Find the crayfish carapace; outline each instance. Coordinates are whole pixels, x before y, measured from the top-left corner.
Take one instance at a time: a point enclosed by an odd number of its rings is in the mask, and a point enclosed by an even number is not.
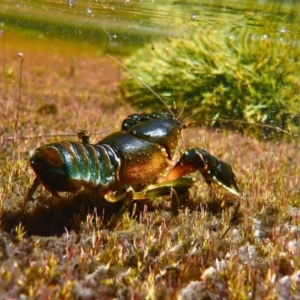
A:
[[[81,142],[60,142],[48,144],[36,149],[30,160],[30,164],[36,175],[35,180],[27,195],[27,201],[32,197],[37,187],[41,184],[54,195],[58,197],[58,192],[76,192],[83,188],[90,189],[99,189],[100,196],[111,202],[124,201],[126,207],[133,200],[137,201],[163,196],[171,195],[172,201],[172,209],[175,215],[178,210],[177,194],[183,187],[187,189],[193,185],[195,180],[184,175],[199,171],[209,185],[213,183],[220,185],[235,195],[239,195],[235,176],[230,165],[218,159],[203,149],[197,148],[187,150],[167,175],[161,179],[159,175],[172,165],[173,159],[177,150],[182,131],[189,126],[179,121],[160,97],[158,98],[167,106],[168,113],[145,113],[129,115],[123,122],[121,130],[105,137],[96,144],[90,144],[84,135]],[[142,185],[147,186],[140,189],[136,188]]]

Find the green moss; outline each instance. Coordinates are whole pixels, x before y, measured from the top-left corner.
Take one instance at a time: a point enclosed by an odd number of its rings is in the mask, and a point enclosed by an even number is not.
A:
[[[217,30],[207,28],[195,31],[189,38],[170,38],[156,45],[155,50],[148,47],[141,49],[125,60],[124,64],[135,74],[152,88],[156,92],[171,106],[175,103],[185,104],[184,115],[191,115],[197,113],[194,117],[200,120],[219,118],[237,119],[249,122],[257,122],[288,130],[296,131],[300,117],[299,110],[300,70],[299,65],[300,51],[291,33],[287,33],[283,36],[255,35],[247,34],[228,29]],[[125,99],[144,108],[155,105],[158,109],[162,109],[159,101],[138,82],[125,72],[123,81],[121,85],[122,93]],[[241,129],[241,123],[229,122],[227,126]],[[263,133],[265,137],[270,137],[270,131],[265,129]]]

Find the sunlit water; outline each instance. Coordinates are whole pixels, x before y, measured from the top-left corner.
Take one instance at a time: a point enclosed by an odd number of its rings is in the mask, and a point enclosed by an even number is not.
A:
[[[279,33],[283,36],[292,30],[296,41],[299,33],[300,6],[297,1],[270,1],[262,0],[242,1],[238,0],[232,1],[163,1],[151,0],[145,1],[141,0],[137,1],[128,0],[120,1],[63,0],[51,1],[22,1],[0,0],[0,27],[3,32],[10,29],[42,39],[46,36],[54,36],[66,40],[76,40],[122,54],[133,47],[147,43],[155,45],[156,40],[170,36],[189,37],[192,31],[209,26],[216,28],[231,27],[240,30],[246,30],[254,36],[269,34],[273,32]]]

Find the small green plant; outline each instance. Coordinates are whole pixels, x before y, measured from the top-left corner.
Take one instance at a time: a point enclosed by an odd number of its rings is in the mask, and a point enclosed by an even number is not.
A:
[[[21,224],[23,223],[19,223],[15,228],[15,231],[17,239],[21,242],[26,234],[26,231],[23,225]]]
[[[277,36],[261,35],[252,36],[243,32],[237,33],[231,29],[217,30],[205,28],[196,31],[188,38],[170,38],[156,45],[155,51],[148,47],[142,48],[125,60],[124,64],[136,75],[145,82],[171,106],[175,103],[181,102],[181,106],[185,105],[184,110],[185,115],[191,115],[200,120],[221,118],[236,119],[248,122],[262,123],[287,130],[295,131],[299,125],[300,117],[299,108],[300,74],[299,69],[300,50],[295,44],[293,37],[287,33],[284,37]],[[125,72],[123,81],[120,86],[124,98],[132,103],[140,105],[142,109],[160,105],[154,95],[147,91],[140,83]],[[228,127],[242,129],[240,123],[229,122]],[[264,130],[265,137],[270,137],[270,130]]]

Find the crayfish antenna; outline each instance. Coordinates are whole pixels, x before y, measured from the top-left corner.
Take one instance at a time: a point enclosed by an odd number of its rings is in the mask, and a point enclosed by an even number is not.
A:
[[[176,119],[176,117],[173,112],[169,107],[165,101],[149,86],[144,82],[140,79],[131,71],[124,65],[116,59],[113,57],[107,54],[106,55],[106,56],[118,63],[121,66],[128,72],[137,80],[151,92],[158,98],[165,107],[169,114],[175,119]]]
[[[223,123],[238,123],[243,124],[256,126],[270,129],[275,130],[282,133],[287,134],[287,135],[296,137],[298,135],[297,134],[283,129],[279,127],[276,127],[269,125],[258,123],[251,122],[240,120],[234,119],[214,118],[212,119],[206,119],[199,121],[195,121],[190,123],[184,124],[183,128],[185,129],[191,126],[192,126],[196,125],[200,123],[207,122],[217,121]],[[193,114],[187,118],[184,119],[183,122],[184,121],[190,118],[196,114],[198,113],[196,112],[197,113]]]
[[[185,108],[187,103],[187,101],[184,101],[182,108],[181,107],[180,111],[177,116],[177,119],[180,119],[183,114]],[[183,118],[182,121],[183,122],[188,118],[189,118],[188,116],[187,118]]]

